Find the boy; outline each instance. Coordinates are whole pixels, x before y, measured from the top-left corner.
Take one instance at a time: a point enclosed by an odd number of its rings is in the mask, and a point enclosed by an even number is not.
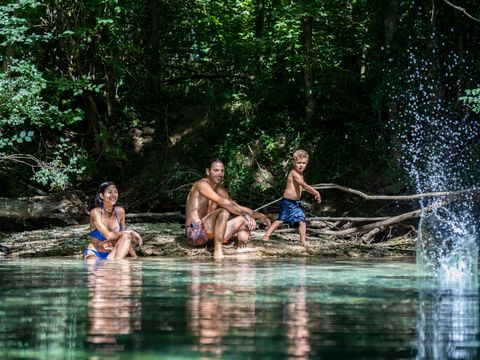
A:
[[[314,195],[316,202],[321,203],[321,197],[320,193],[304,181],[303,174],[308,163],[308,155],[306,151],[302,150],[298,150],[294,152],[292,161],[294,169],[289,172],[287,179],[287,182],[280,205],[278,219],[271,224],[264,236],[262,240],[267,241],[272,233],[282,224],[285,222],[291,224],[299,223],[300,243],[305,246],[306,236],[306,217],[300,203],[301,194],[303,189]]]

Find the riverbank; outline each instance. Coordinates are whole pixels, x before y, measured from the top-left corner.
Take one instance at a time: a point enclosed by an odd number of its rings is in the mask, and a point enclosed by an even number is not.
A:
[[[330,237],[307,237],[307,246],[301,246],[298,241],[298,234],[275,233],[268,242],[262,241],[264,230],[252,232],[250,246],[245,250],[236,250],[232,244],[224,246],[224,256],[231,257],[266,258],[271,257],[415,257],[415,239],[410,237],[399,237],[386,242],[367,244],[358,243],[351,239],[337,239]],[[59,227],[46,230],[39,230],[4,234],[0,234],[0,257],[25,257],[23,258],[58,256],[81,257],[83,252],[88,243],[87,235],[87,225],[77,225],[68,227]],[[136,250],[140,256],[186,257],[201,258],[211,257],[211,249],[203,248],[191,248],[185,241],[181,224],[163,223],[140,223],[129,226],[141,234],[145,244]]]

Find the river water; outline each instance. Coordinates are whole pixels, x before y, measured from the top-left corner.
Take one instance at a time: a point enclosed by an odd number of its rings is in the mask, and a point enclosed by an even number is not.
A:
[[[330,259],[246,260],[226,259],[220,262],[209,260],[150,258],[133,261],[114,261],[86,262],[74,259],[46,258],[22,260],[1,260],[0,268],[0,359],[214,359],[219,358],[302,359],[310,358],[335,359],[475,359],[480,357],[478,281],[476,277],[440,281],[418,275],[414,261]]]

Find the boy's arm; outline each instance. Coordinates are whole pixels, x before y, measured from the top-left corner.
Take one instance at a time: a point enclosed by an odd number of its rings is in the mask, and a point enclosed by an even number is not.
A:
[[[298,183],[304,190],[314,195],[315,200],[319,203],[321,202],[321,196],[319,192],[311,186],[306,183],[301,175],[295,172],[292,172],[292,174],[294,181]]]

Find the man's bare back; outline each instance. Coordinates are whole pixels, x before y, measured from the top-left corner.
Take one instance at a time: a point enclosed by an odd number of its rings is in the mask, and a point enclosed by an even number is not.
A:
[[[186,221],[185,226],[190,226],[191,223],[196,220],[200,220],[207,215],[210,199],[209,199],[201,194],[198,188],[199,183],[207,181],[206,179],[201,179],[194,183],[187,197],[186,206],[187,211],[186,214]]]

